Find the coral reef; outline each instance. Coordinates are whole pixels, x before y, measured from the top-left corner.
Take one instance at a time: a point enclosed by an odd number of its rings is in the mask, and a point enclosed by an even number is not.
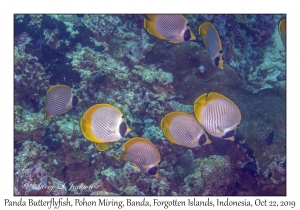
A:
[[[196,172],[192,173],[184,178],[184,183],[182,195],[224,195],[221,189],[220,191],[220,186],[232,185],[234,180],[231,173],[231,167],[229,157],[225,156],[224,157],[220,156],[212,155],[207,158],[201,159],[196,159],[195,162],[196,167]]]
[[[189,20],[191,30],[196,34],[199,25],[206,21],[212,22],[220,34],[225,62],[224,69],[220,70],[212,65],[201,37],[196,40],[178,44],[173,44],[150,35],[143,27],[143,15],[59,15],[55,14],[37,15],[14,15],[14,195],[92,195],[96,196],[109,195],[135,195],[139,196],[158,195],[286,195],[286,124],[285,119],[286,63],[285,52],[276,25],[284,15],[195,15],[189,14],[184,16]],[[221,93],[236,103],[242,114],[242,120],[239,126],[236,141],[213,139],[211,144],[191,149],[171,143],[164,137],[160,127],[160,118],[171,111],[179,111],[193,114],[193,102],[199,95],[211,91]],[[87,108],[98,103],[111,103],[122,110],[132,129],[129,135],[114,144],[105,152],[99,152],[92,143],[84,138],[79,129],[79,119]],[[130,163],[118,159],[122,151],[122,145],[130,138],[137,136],[145,137],[155,144],[161,154],[160,179],[141,172]],[[84,100],[67,113],[56,116],[49,120],[44,120],[44,108],[46,92],[49,86],[63,83],[73,88],[75,95]],[[273,143],[267,144],[265,140],[272,130],[275,134]]]

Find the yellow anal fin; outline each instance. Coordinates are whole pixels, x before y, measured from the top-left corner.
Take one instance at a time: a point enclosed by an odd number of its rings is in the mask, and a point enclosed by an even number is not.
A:
[[[55,116],[53,115],[46,115],[44,118],[44,120],[47,120]]]
[[[94,142],[94,146],[101,152],[105,151],[110,148],[112,144],[110,143],[111,144],[105,143],[98,143]]]
[[[126,158],[124,154],[125,154],[125,151],[124,151],[118,156],[120,157],[116,158],[118,161],[123,160],[128,161],[128,159]]]
[[[82,117],[80,120],[80,129],[83,135],[87,140],[98,143],[103,143],[103,141],[102,141],[96,137],[93,133],[91,128],[91,124],[89,123]]]
[[[141,171],[141,169],[134,163],[132,163],[137,169]]]
[[[164,129],[162,130],[166,138],[171,142],[178,145],[182,145],[180,143],[175,140],[169,130],[170,129]]]
[[[170,43],[173,43],[176,44],[180,42],[171,41],[169,40]]]

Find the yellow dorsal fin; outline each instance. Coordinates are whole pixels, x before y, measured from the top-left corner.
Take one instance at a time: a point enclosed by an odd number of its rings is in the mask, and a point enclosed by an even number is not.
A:
[[[136,137],[129,139],[123,146],[124,154],[127,152],[132,145],[138,142],[145,142],[149,145],[153,147],[157,152],[159,155],[159,163],[161,159],[160,154],[157,148],[152,142],[147,139],[140,137]],[[122,156],[124,157],[124,155]]]
[[[282,19],[279,23],[279,31],[280,33],[284,31],[286,31],[286,19]]]
[[[83,135],[86,139],[91,141],[94,142],[99,143],[103,143],[103,141],[99,139],[93,134],[91,126],[91,116],[88,115],[91,113],[87,113],[87,115],[82,116],[80,120],[80,129]]]
[[[177,141],[175,140],[170,132],[170,126],[174,118],[181,115],[185,115],[196,119],[195,117],[186,113],[182,112],[170,112],[163,117],[161,121],[160,127],[163,132],[163,133],[168,140],[173,143],[178,145],[182,145]]]
[[[144,138],[140,137],[136,137],[129,139],[123,146],[124,152],[127,152],[130,147],[134,144],[138,142],[144,141],[148,143],[150,142],[151,145],[152,143],[150,141]]]
[[[47,98],[47,96],[49,93],[49,92],[58,87],[66,87],[70,89],[71,91],[72,88],[66,85],[56,84],[58,85],[54,85],[50,87],[47,91],[46,96]]]
[[[183,115],[194,118],[193,116],[184,112],[176,111],[174,112],[170,112],[163,117],[161,121],[161,129],[164,128],[169,128],[170,125],[173,119],[178,116]]]
[[[166,38],[159,34],[155,28],[154,24],[156,20],[156,16],[158,15],[148,15],[149,20],[146,18],[144,18],[144,28],[152,35],[156,37],[161,39],[166,40]]]
[[[47,99],[49,93],[54,89],[58,87],[62,87],[63,86],[71,89],[69,86],[65,85],[62,85],[59,84],[51,86],[47,91],[46,96]],[[44,112],[44,120],[47,120],[53,117],[55,116],[53,115],[47,115],[46,112],[47,108],[45,105]]]
[[[216,99],[224,99],[232,103],[239,111],[240,112],[239,108],[237,107],[235,103],[228,98],[223,95],[220,94],[215,92],[210,92],[207,97],[207,103],[208,103]],[[241,117],[241,112],[240,115]]]
[[[200,115],[201,113],[203,108],[206,106],[207,102],[207,93],[205,93],[201,95],[195,100],[194,105],[194,113],[199,123],[202,125],[202,118],[201,120]]]
[[[205,46],[207,50],[208,47],[207,46],[206,36],[208,29],[209,26],[210,28],[211,24],[210,22],[205,22],[201,24],[198,29],[199,35],[201,35],[202,38]]]
[[[228,101],[229,101],[234,104],[232,101],[223,95],[215,92],[212,92],[208,93],[207,99],[207,103],[208,103],[212,101],[218,99],[224,99]]]
[[[209,92],[211,93],[208,93],[207,101],[209,101],[221,98],[225,99],[230,101],[228,98],[218,93],[214,92]]]
[[[98,138],[93,134],[91,125],[92,117],[92,116],[97,109],[101,107],[108,106],[110,106],[114,108],[119,111],[122,116],[122,112],[116,107],[110,104],[96,104],[88,109],[83,115],[80,120],[80,127],[81,131],[85,138],[93,142],[100,143],[115,142],[115,140],[105,140],[105,142],[102,140]]]
[[[218,32],[214,26],[209,22],[205,22],[201,24],[198,29],[199,35],[201,35],[205,46],[206,48],[207,49],[208,49],[206,35],[210,27],[216,32],[218,37],[218,41],[220,48],[219,50],[222,50],[222,46],[220,38]]]
[[[285,48],[286,48],[286,19],[282,19],[279,23],[279,27],[278,27],[281,39]]]
[[[157,14],[148,14],[147,16],[150,21],[155,21],[155,20],[157,16]]]

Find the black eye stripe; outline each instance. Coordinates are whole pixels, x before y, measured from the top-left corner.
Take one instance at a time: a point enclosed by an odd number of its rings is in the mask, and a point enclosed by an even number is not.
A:
[[[228,131],[224,136],[223,134],[222,138],[228,138],[234,136],[234,130],[232,130]]]
[[[206,137],[205,134],[202,134],[200,138],[198,139],[198,143],[199,145],[203,145],[206,141]]]
[[[220,57],[216,57],[215,60],[215,66],[219,66]]]
[[[127,130],[127,127],[125,122],[122,122],[119,127],[119,131],[122,137],[124,137]]]
[[[187,41],[191,39],[191,36],[190,31],[188,28],[184,33],[184,41]]]
[[[78,104],[78,100],[79,101],[77,97],[75,96],[73,96],[72,101],[72,105],[73,107]]]
[[[156,167],[152,167],[152,168],[148,170],[148,174],[151,175],[155,175],[157,173],[158,167],[154,166]]]

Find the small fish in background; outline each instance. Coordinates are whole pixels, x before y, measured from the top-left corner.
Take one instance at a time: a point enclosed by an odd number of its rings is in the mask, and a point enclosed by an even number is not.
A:
[[[286,49],[286,19],[282,19],[279,23],[278,29],[280,34],[281,39],[285,49]]]
[[[196,38],[190,29],[189,23],[188,22],[186,18],[182,15],[177,15],[179,14],[173,15],[169,14],[165,15],[161,14],[157,15],[151,14],[153,15],[147,15],[148,19],[144,17],[144,28],[152,35],[160,39],[166,40],[172,43],[180,43],[185,42],[191,40],[195,40]]]
[[[270,179],[272,176],[272,172],[269,172],[268,177],[267,175],[267,179]]]
[[[274,135],[274,131],[272,131],[269,135],[266,140],[266,142],[268,146],[273,143]]]
[[[164,134],[167,139],[171,142],[175,144],[180,145],[191,148],[193,148],[208,144],[210,143],[210,141],[207,137],[204,130],[203,129],[195,117],[186,113],[180,112],[170,112],[163,117],[160,124],[160,127]]]
[[[93,80],[99,84],[101,84],[105,81],[106,77],[105,73],[104,75],[97,74],[99,75],[96,75],[95,79]]]
[[[161,160],[160,154],[156,146],[150,141],[144,138],[140,137],[136,137],[127,141],[123,146],[123,150],[124,150],[120,157],[120,159],[131,162],[135,167],[145,173],[156,177],[159,178],[159,165],[158,165]]]
[[[44,116],[45,116],[44,120],[46,120],[58,115],[65,113],[72,109],[75,106],[83,100],[79,98],[74,95],[73,92],[72,88],[66,85],[62,85],[58,84],[60,85],[55,85],[50,87],[47,92],[46,97],[46,103],[44,111]]]
[[[234,134],[238,124],[239,126],[241,119],[241,114],[239,109],[231,100],[224,96],[218,93],[214,92],[205,93],[200,96],[195,100],[194,105],[194,112],[196,117],[198,121],[210,135],[216,137],[229,140],[234,140]]]
[[[211,61],[214,66],[220,68],[218,69],[223,69],[223,62],[224,64],[222,49],[222,44],[218,33],[215,27],[209,22],[204,22],[204,23],[200,25],[198,30],[200,35],[201,35],[205,46],[208,51]]]
[[[108,149],[115,142],[119,141],[123,137],[127,135],[131,130],[128,125],[126,121],[123,117],[123,114],[120,109],[110,104],[96,104],[85,111],[83,115],[80,120],[80,129],[83,135],[87,140],[92,141],[98,150],[102,152]]]

